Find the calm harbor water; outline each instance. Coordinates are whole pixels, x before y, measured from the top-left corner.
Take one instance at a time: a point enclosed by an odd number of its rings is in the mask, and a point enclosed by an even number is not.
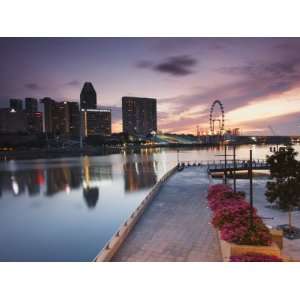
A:
[[[162,175],[177,163],[177,151],[173,149],[160,149],[144,150],[135,154],[116,154],[105,156],[8,161],[0,163],[0,261],[91,261],[118,228],[139,204]],[[223,148],[212,148],[208,149],[188,150],[180,149],[179,160],[216,160],[222,158],[215,156],[223,153]],[[257,159],[263,159],[269,153],[269,146],[246,146],[237,148],[237,159],[248,159],[249,149],[253,149],[253,156]]]

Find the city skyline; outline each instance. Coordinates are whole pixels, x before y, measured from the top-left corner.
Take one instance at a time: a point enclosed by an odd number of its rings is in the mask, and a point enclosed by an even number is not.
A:
[[[226,123],[229,128],[240,127],[243,134],[271,135],[270,125],[278,135],[299,134],[300,104],[300,61],[298,53],[300,49],[300,38],[295,38],[0,38],[0,66],[3,71],[0,76],[0,107],[7,107],[10,98],[22,98],[31,97],[40,99],[47,96],[60,101],[79,101],[81,88],[86,80],[92,82],[98,95],[98,105],[112,108],[113,133],[122,131],[121,97],[126,96],[151,97],[157,99],[158,123],[159,130],[181,133],[196,133],[196,127],[209,128],[209,109],[212,102],[218,98],[224,103]]]

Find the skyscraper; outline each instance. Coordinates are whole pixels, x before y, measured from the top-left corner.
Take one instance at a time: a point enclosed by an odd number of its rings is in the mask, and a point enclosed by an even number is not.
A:
[[[100,109],[100,131],[101,135],[106,136],[112,135],[111,134],[111,110],[109,109]]]
[[[38,102],[36,98],[25,98],[25,111],[28,113],[34,113],[38,111]]]
[[[80,108],[83,109],[96,109],[97,105],[97,95],[95,90],[91,82],[85,82],[80,94]]]
[[[61,102],[57,102],[50,98],[46,97],[40,101],[44,104],[45,126],[45,132],[49,134],[62,136],[65,137],[74,137],[79,136],[80,128],[80,121],[79,106],[77,102],[71,102],[67,101]]]
[[[42,112],[38,112],[38,102],[36,98],[25,98],[25,111],[27,118],[27,132],[30,133],[36,134],[37,133],[41,133],[43,130],[43,116]]]
[[[58,120],[57,121],[57,116],[55,108],[55,100],[54,100],[49,97],[46,97],[40,100],[40,101],[44,106],[44,131],[48,134],[54,134],[55,132],[55,125],[54,125]]]
[[[111,134],[111,111],[108,109],[86,109],[81,111],[82,117],[81,116],[82,122],[82,126],[83,134],[85,137],[89,136],[98,135],[107,136]]]
[[[157,116],[156,99],[151,98],[129,97],[122,97],[122,108],[123,128],[123,132],[128,134],[135,135],[147,135],[153,131],[157,132]]]
[[[1,108],[0,111],[0,133],[25,133],[27,128],[27,120],[25,112],[17,110],[14,108]]]
[[[42,112],[25,112],[27,119],[27,132],[30,133],[34,134],[41,133],[43,130],[43,116]]]
[[[67,102],[69,118],[69,135],[72,137],[78,137],[80,133],[80,113],[79,106],[78,102]]]
[[[10,109],[12,109],[17,112],[21,112],[23,109],[23,101],[20,99],[10,99]]]

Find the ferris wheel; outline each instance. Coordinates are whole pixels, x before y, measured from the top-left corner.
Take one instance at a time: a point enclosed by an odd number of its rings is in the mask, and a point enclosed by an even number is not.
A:
[[[217,133],[221,135],[224,133],[224,109],[223,105],[220,100],[215,100],[211,106],[210,111],[210,115],[209,119],[210,123],[210,130],[213,135]],[[215,128],[215,122],[218,122],[219,124],[219,129],[216,133]],[[216,106],[219,107],[219,114],[216,113]]]

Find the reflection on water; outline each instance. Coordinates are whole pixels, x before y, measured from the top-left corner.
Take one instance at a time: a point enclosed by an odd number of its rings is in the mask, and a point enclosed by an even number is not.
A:
[[[117,154],[105,156],[50,159],[42,159],[22,161],[9,161],[0,163],[0,235],[1,245],[6,245],[0,247],[0,261],[91,261],[117,229],[128,217],[144,198],[152,187],[166,171],[177,163],[177,154],[176,149],[153,149],[131,154]],[[199,150],[180,150],[180,160],[206,160],[219,159],[216,155],[223,153],[223,149],[210,148]],[[264,158],[268,151],[268,146],[262,147],[244,146],[237,149],[237,158],[246,159],[251,147],[254,151],[254,158]]]
[[[147,194],[149,190],[166,171],[169,167],[164,161],[162,152],[160,150],[142,152],[138,154],[121,154],[98,157],[87,157],[51,159],[43,159],[27,161],[11,161],[0,163],[0,241],[5,247],[0,247],[0,261],[91,261],[124,220],[126,220]]]
[[[83,197],[88,207],[93,209],[96,205],[99,197],[99,189],[96,182],[107,180],[113,180],[112,163],[108,163],[99,165],[92,165],[89,157],[83,157],[81,166],[73,166],[63,163],[58,167],[49,167],[45,169],[30,169],[9,171],[5,170],[0,172],[0,197],[5,193],[10,193],[17,197],[27,192],[29,196],[35,196],[40,194],[44,187],[45,187],[43,196],[50,197],[54,196],[58,193],[63,192],[69,194],[71,190],[82,188]],[[126,156],[123,165],[124,188],[126,192],[133,192],[138,190],[151,188],[158,181],[158,162],[153,159],[153,155],[149,155],[145,156],[141,155],[142,161],[133,161],[131,156]]]
[[[123,166],[124,171],[124,175],[125,191],[128,192],[132,192],[138,190],[152,187],[157,181],[157,176],[155,170],[157,165],[157,161],[149,160],[149,156],[148,159],[138,162],[132,162],[126,161]]]

